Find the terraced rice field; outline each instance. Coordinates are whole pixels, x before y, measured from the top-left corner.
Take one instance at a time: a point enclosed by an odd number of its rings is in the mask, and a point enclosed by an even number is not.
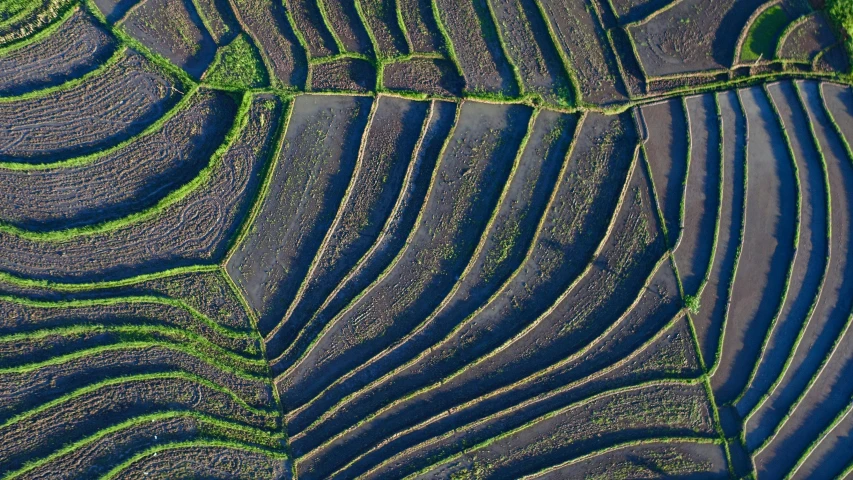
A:
[[[844,37],[829,14],[799,0],[285,0],[0,0],[0,478],[296,478],[305,479],[844,478],[853,472],[853,328],[853,91]]]

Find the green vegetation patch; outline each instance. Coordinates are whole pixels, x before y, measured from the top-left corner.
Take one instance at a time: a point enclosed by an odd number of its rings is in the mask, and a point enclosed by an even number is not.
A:
[[[853,0],[827,0],[825,5],[827,14],[834,24],[841,30],[848,56],[853,60]]]
[[[741,61],[752,61],[760,59],[771,60],[774,56],[779,37],[791,20],[782,7],[775,5],[760,14],[751,27],[741,52]]]
[[[229,44],[219,49],[212,65],[205,80],[208,84],[239,88],[254,88],[268,86],[268,79],[259,52],[246,35],[241,33]]]

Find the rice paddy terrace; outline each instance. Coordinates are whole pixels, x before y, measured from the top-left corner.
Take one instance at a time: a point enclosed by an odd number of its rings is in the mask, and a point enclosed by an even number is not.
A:
[[[853,97],[843,36],[819,6],[796,0],[0,0],[0,478],[294,478],[305,479],[844,478],[853,472],[853,136]]]

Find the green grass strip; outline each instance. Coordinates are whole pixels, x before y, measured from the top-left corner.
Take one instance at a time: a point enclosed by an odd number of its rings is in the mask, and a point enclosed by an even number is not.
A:
[[[112,334],[116,336],[115,341],[124,343],[137,342],[180,344],[193,344],[195,349],[203,353],[218,363],[226,364],[246,372],[251,375],[259,375],[268,373],[268,366],[262,358],[251,358],[217,344],[201,334],[186,330],[182,326],[153,324],[149,323],[119,324],[112,324],[101,322],[83,322],[76,324],[69,324],[61,326],[43,327],[28,331],[0,335],[0,342],[5,343],[23,341],[31,342],[38,341],[50,336],[70,336],[97,333]]]
[[[81,283],[64,283],[47,280],[26,278],[17,276],[4,272],[0,272],[0,281],[20,287],[44,289],[62,292],[83,292],[92,290],[109,289],[133,285],[153,280],[191,273],[199,273],[210,272],[218,270],[218,265],[192,265],[194,266],[179,267],[148,274],[144,274],[119,280]]]
[[[155,304],[164,305],[184,310],[197,320],[206,325],[216,332],[226,337],[234,339],[241,339],[250,338],[248,332],[219,324],[212,320],[184,301],[179,299],[167,298],[149,295],[126,296],[98,299],[84,299],[51,301],[35,300],[13,296],[0,294],[0,300],[30,307],[55,309],[64,308],[74,308],[100,306],[111,306],[121,304]]]

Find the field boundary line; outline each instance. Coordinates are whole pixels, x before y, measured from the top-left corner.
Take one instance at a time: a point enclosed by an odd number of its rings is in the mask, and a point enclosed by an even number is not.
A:
[[[438,172],[443,163],[445,151],[454,135],[463,104],[459,104],[456,109],[454,122],[443,143],[433,170],[428,190],[425,194],[425,198],[414,224],[408,234],[403,246],[380,274],[371,283],[352,298],[340,311],[335,314],[315,337],[303,353],[284,371],[275,377],[277,385],[306,358],[312,352],[315,345],[340,319],[345,314],[359,302],[361,298],[370,293],[394,268],[411,245],[411,241],[420,226],[423,215],[423,210],[431,195]],[[291,410],[287,415],[289,419],[295,414],[295,410]]]
[[[654,386],[673,386],[698,385],[697,381],[670,379],[664,380],[653,380],[608,390],[598,394],[549,412],[510,430],[502,432],[484,441],[467,448],[460,452],[439,460],[415,473],[406,476],[404,480],[413,479],[419,475],[427,473],[436,467],[445,464],[462,456],[486,447],[495,442],[511,436],[534,425],[574,409],[585,406],[595,401],[622,393],[631,392]]]
[[[428,326],[435,318],[443,312],[447,305],[455,296],[463,281],[471,271],[479,258],[485,245],[489,238],[497,215],[504,203],[515,175],[528,140],[534,128],[535,121],[539,114],[539,110],[534,110],[530,117],[525,135],[522,139],[515,157],[512,168],[488,220],[484,226],[478,242],[471,256],[459,278],[442,300],[425,318],[408,333],[354,369],[337,379],[308,402],[300,406],[300,411],[304,410],[331,388],[342,383],[361,371],[373,364],[375,360],[382,358],[397,347],[406,343],[414,334],[418,333]],[[294,440],[301,437],[301,432],[293,436]],[[339,401],[339,403],[350,397],[348,395]]]
[[[17,470],[6,473],[3,478],[8,479],[17,478],[35,469],[48,464],[81,448],[91,444],[109,435],[141,424],[178,418],[193,418],[201,422],[207,422],[218,427],[238,430],[255,435],[255,439],[266,437],[272,443],[281,441],[285,434],[280,433],[272,433],[231,420],[225,420],[201,413],[192,411],[174,411],[169,411],[142,415],[133,417],[118,424],[99,430],[91,435],[62,447],[62,448],[45,456],[41,457]]]
[[[474,318],[493,302],[505,289],[518,274],[526,262],[538,239],[544,224],[544,215],[540,219],[533,237],[526,251],[521,263],[490,297],[487,301],[476,310],[465,318],[442,339],[428,349],[421,352],[416,357],[392,370],[381,377],[372,381],[364,387],[344,398],[328,411],[333,411],[339,405],[353,398],[364,391],[377,385],[384,380],[390,378],[423,358],[439,345],[449,340],[457,331],[469,321]],[[568,150],[563,160],[557,181],[550,195],[546,209],[552,205],[558,190],[559,182],[564,178],[576,140],[574,134]],[[579,132],[584,119],[583,115],[578,120],[575,133]],[[305,408],[301,408],[297,411],[293,411],[294,415]],[[316,397],[307,402],[313,402]]]
[[[151,455],[164,451],[188,447],[216,447],[247,451],[264,454],[276,459],[291,459],[288,455],[279,451],[271,449],[266,449],[235,441],[196,440],[187,442],[173,442],[153,447],[139,453],[118,465],[101,477],[103,480],[107,480],[115,478],[135,463]]]
[[[735,406],[742,400],[749,390],[764,359],[766,348],[778,324],[779,318],[783,312],[790,293],[792,275],[797,256],[801,230],[802,214],[802,187],[799,177],[799,169],[796,161],[797,157],[793,149],[788,131],[773,99],[765,83],[762,90],[765,97],[772,109],[785,142],[786,148],[791,161],[797,193],[796,202],[797,215],[795,221],[795,226],[792,258],[787,270],[784,289],[785,290],[777,306],[761,344],[759,356],[752,368],[746,384],[741,389],[732,401],[727,402],[725,406]]]
[[[469,369],[501,353],[538,326],[541,322],[557,309],[562,303],[591,270],[595,260],[599,257],[607,242],[614,226],[630,184],[631,176],[633,172],[634,161],[628,170],[619,199],[606,231],[591,258],[584,269],[571,283],[552,303],[545,311],[521,330],[497,347],[464,365],[451,374],[446,376],[431,384],[409,393],[399,399],[372,413],[368,418],[373,418],[410,399],[433,390],[445,384],[458,376],[463,374]],[[322,445],[314,449],[315,451],[369,420],[364,419],[347,430],[338,434],[327,441]],[[320,418],[303,431],[307,431],[323,418]],[[482,310],[479,310],[467,318],[472,319]],[[309,453],[299,458],[308,457]],[[636,149],[634,159],[636,160]],[[495,294],[500,294],[503,290]]]
[[[309,267],[292,299],[283,317],[269,333],[263,336],[265,342],[273,337],[288,320],[296,307],[303,297],[306,288],[313,279],[317,264],[325,254],[329,242],[332,236],[337,230],[345,210],[353,194],[354,187],[360,178],[364,163],[364,153],[374,118],[380,102],[380,98],[378,96],[371,101],[371,105],[365,125],[361,136],[353,170],[349,177],[348,184],[338,204],[334,218],[312,259]],[[342,152],[343,157],[348,152]]]
[[[318,312],[322,311],[337,294],[358,272],[360,268],[373,254],[386,237],[393,223],[399,220],[401,213],[400,208],[413,190],[412,181],[413,176],[419,174],[420,161],[418,157],[422,146],[423,139],[428,129],[434,114],[435,106],[435,101],[430,101],[428,115],[426,115],[420,131],[418,140],[410,158],[408,167],[401,188],[394,205],[379,234],[370,247],[344,276],[331,293],[327,295],[322,304],[313,312],[306,326],[316,318]],[[297,334],[297,336],[281,354],[270,361],[277,363],[281,361],[288,355],[296,341],[300,338],[305,330],[304,326]]]
[[[421,446],[428,445],[470,426],[475,426],[512,411],[586,384],[623,366],[643,352],[676,324],[684,316],[678,311],[670,320],[654,333],[644,342],[629,352],[625,353],[624,357],[610,364],[600,368],[577,380],[542,393],[482,418],[474,420],[434,439],[425,440],[396,454],[373,467],[366,475],[407,452],[413,451]],[[642,289],[631,305],[627,307],[617,320],[603,332],[576,352],[526,377],[481,395],[454,407],[453,413],[475,406],[480,402],[505,393],[546,376],[581,358],[613,332],[635,308],[642,296]],[[387,444],[405,434],[431,424],[450,415],[450,411],[446,410],[415,425],[400,431],[388,437],[350,463]],[[646,280],[646,286],[659,270],[669,255],[664,255]]]

